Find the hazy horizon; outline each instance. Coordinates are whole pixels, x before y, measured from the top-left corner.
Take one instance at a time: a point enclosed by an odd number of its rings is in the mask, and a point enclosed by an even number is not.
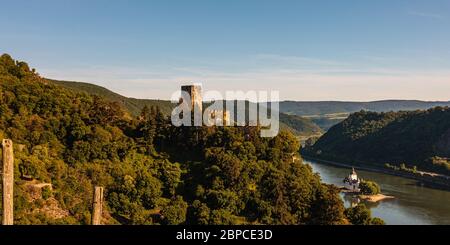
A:
[[[107,88],[124,96],[145,99],[169,99],[171,94],[179,89],[180,85],[190,81],[202,83],[205,90],[279,90],[281,101],[335,101],[364,102],[386,100],[450,101],[450,31],[450,2],[443,0],[429,1],[411,0],[365,2],[348,0],[335,2],[325,1],[286,1],[282,2],[258,1],[229,1],[225,3],[204,1],[63,1],[47,0],[20,2],[3,1],[0,13],[0,24],[2,31],[0,42],[0,53],[7,53],[16,59],[26,61],[43,76],[52,79],[93,83]]]
[[[428,100],[406,99],[401,99],[393,98],[391,99],[374,100],[368,101],[363,101],[353,100],[355,101],[347,100],[298,100],[282,99],[278,101],[281,102],[303,102],[307,103],[312,102],[312,103],[317,102],[328,102],[349,103],[371,103],[375,102],[394,101],[414,101],[432,103],[436,102],[437,103],[446,103],[450,102],[450,100]],[[119,92],[115,91],[112,89],[98,84],[79,81],[57,80],[58,81],[70,82],[83,83],[99,86],[119,95],[124,96],[128,98],[135,99],[144,99],[155,100],[170,101],[170,98],[141,98],[129,96],[122,94]],[[205,102],[215,101],[213,100],[203,99],[204,103]],[[55,79],[50,78],[46,78],[46,79],[55,80]],[[187,83],[183,83],[183,85],[187,85]]]

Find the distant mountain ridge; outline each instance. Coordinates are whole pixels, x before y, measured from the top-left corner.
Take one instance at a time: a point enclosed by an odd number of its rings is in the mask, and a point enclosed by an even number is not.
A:
[[[340,113],[350,113],[357,112],[362,110],[378,112],[399,111],[424,110],[439,106],[450,106],[450,101],[430,101],[408,100],[381,100],[383,101],[361,102],[326,101],[311,102],[305,101],[286,101],[280,102],[280,110],[284,113],[302,116],[321,115]]]
[[[363,110],[378,112],[399,111],[424,110],[439,106],[450,106],[450,101],[431,101],[409,100],[379,100],[381,101],[361,102],[329,101],[280,101],[280,111],[287,114],[302,116],[321,116],[339,113],[351,113]],[[51,82],[69,88],[93,94],[107,98],[111,100],[121,102],[133,115],[137,115],[144,105],[150,106],[155,105],[160,106],[163,112],[170,113],[174,105],[169,100],[143,99],[132,98],[121,95],[101,86],[89,83],[69,81],[63,81],[48,79]]]

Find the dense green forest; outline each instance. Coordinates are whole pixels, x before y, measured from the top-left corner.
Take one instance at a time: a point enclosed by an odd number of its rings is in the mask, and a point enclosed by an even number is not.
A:
[[[437,172],[450,175],[450,107],[436,107],[426,110],[380,113],[363,111],[353,114],[343,122],[333,127],[310,148],[304,150],[307,154],[316,156],[324,159],[357,164],[374,164],[380,166],[389,166],[412,171],[421,170]]]
[[[168,119],[158,107],[143,107],[138,118],[126,111],[120,103],[56,85],[41,77],[24,62],[17,62],[7,54],[0,56],[0,138],[11,138],[14,142],[15,162],[14,210],[16,224],[90,224],[93,187],[97,185],[105,187],[105,207],[103,218],[104,224],[347,224],[351,222],[360,223],[352,210],[346,211],[335,187],[323,184],[317,174],[299,158],[294,158],[299,149],[299,141],[290,133],[284,130],[275,138],[260,138],[258,127],[173,127]],[[365,216],[364,224],[370,224],[372,218]],[[375,218],[373,224],[381,223]]]

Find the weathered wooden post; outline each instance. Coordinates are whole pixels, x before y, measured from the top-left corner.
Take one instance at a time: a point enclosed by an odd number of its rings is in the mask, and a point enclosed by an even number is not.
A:
[[[97,185],[94,189],[93,206],[92,221],[92,225],[101,225],[102,214],[103,202],[103,187],[98,187]]]
[[[9,139],[3,139],[2,143],[3,157],[3,180],[2,184],[3,190],[3,208],[2,225],[13,225],[13,199],[14,171],[13,169],[14,167],[13,142]]]

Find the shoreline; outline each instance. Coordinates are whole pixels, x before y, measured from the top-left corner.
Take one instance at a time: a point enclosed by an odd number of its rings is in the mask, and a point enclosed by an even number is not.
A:
[[[375,203],[381,201],[390,199],[394,199],[395,198],[394,196],[390,196],[382,194],[377,194],[375,195],[359,195],[358,197],[362,200],[369,202]]]
[[[374,203],[375,203],[386,200],[392,199],[396,198],[393,196],[385,195],[381,193],[380,194],[370,195],[366,195],[354,192],[352,192],[340,191],[345,195],[349,195],[354,196],[358,198],[363,201]]]
[[[375,172],[401,177],[415,180],[421,182],[425,183],[428,187],[438,189],[442,189],[450,191],[450,180],[445,180],[438,178],[426,175],[419,175],[406,172],[398,171],[380,167],[372,166],[368,166],[354,165],[348,164],[332,161],[321,159],[302,154],[302,159],[315,161],[321,163],[339,167],[352,168],[371,172]]]
[[[354,196],[358,198],[363,201],[374,203],[389,199],[394,199],[395,197],[393,196],[385,195],[381,193],[372,195],[361,194],[360,191],[355,191],[347,189],[344,187],[339,187],[341,193],[342,193],[345,195],[349,195]]]

